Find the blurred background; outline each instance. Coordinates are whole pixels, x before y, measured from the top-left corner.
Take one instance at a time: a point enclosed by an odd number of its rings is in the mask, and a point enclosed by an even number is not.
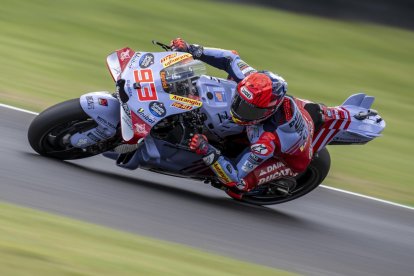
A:
[[[259,1],[260,5],[253,5],[250,1],[166,0],[141,1],[137,0],[58,0],[2,0],[0,8],[0,63],[2,68],[0,76],[0,102],[38,111],[69,98],[75,98],[86,92],[104,90],[113,91],[114,85],[105,65],[106,56],[114,50],[128,46],[138,51],[162,51],[150,43],[152,39],[167,43],[175,37],[181,37],[192,43],[238,51],[244,60],[256,68],[271,70],[281,75],[289,82],[289,94],[333,106],[340,105],[351,93],[364,92],[377,98],[372,108],[378,110],[387,123],[384,136],[364,146],[329,147],[333,160],[330,174],[323,184],[414,206],[413,147],[414,132],[413,128],[414,44],[413,21],[407,14],[412,10],[411,1],[391,1],[313,1],[311,6],[305,1]],[[224,77],[224,73],[210,68],[209,74]]]
[[[178,0],[173,1],[161,0],[0,0],[0,102],[39,112],[49,106],[91,91],[114,91],[114,84],[106,66],[106,56],[114,51],[128,46],[137,51],[162,51],[151,43],[152,38],[168,44],[172,38],[181,37],[192,43],[238,51],[243,59],[257,69],[271,70],[283,76],[289,82],[289,94],[333,106],[339,105],[351,94],[364,92],[376,98],[373,108],[378,110],[387,123],[383,136],[364,146],[329,146],[332,162],[330,174],[323,184],[408,205],[414,206],[413,148],[414,132],[413,114],[414,62],[413,1],[405,0],[313,0],[269,1],[263,0],[250,1]],[[120,232],[28,209],[19,208],[0,202],[0,275],[167,275],[245,275],[292,275],[288,273],[207,254],[187,247]],[[287,222],[295,234],[299,228],[308,227],[311,237],[325,235],[329,238],[341,239],[343,235],[331,235],[333,230],[329,228],[322,235],[320,229],[307,222],[296,224],[297,220],[282,211],[285,206],[277,207],[270,211],[240,204],[230,208],[224,212],[246,212],[249,218],[266,213],[277,227],[279,222]],[[209,67],[209,74],[221,77],[227,76],[222,72]],[[289,247],[286,257],[306,249]],[[33,188],[28,181],[26,189],[41,189],[41,184]],[[363,252],[353,252],[354,258],[365,256]],[[227,225],[228,232],[237,225]],[[358,230],[351,227],[354,234],[359,236]],[[348,247],[344,246],[343,254],[348,254]],[[325,254],[331,253],[324,247]]]

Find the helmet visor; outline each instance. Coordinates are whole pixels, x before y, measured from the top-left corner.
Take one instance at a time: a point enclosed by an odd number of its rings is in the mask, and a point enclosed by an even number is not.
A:
[[[260,108],[253,105],[249,103],[238,95],[239,94],[236,94],[233,99],[232,105],[231,108],[232,113],[236,118],[237,119],[248,122],[249,121],[256,121],[264,118],[271,113],[274,109],[274,107],[270,108]]]

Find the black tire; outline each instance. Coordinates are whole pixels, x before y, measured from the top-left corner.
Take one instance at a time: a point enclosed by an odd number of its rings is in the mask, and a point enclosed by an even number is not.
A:
[[[247,194],[242,197],[241,201],[257,205],[271,205],[278,204],[290,201],[306,195],[320,185],[329,173],[331,161],[329,151],[325,148],[316,154],[305,172],[302,173],[296,177],[296,186],[293,191],[290,192],[289,195],[277,194],[273,196],[264,193],[257,195],[252,194],[252,195]],[[271,183],[267,184],[271,186]]]
[[[28,139],[31,146],[35,151],[41,155],[62,160],[67,160],[85,158],[98,154],[102,152],[94,146],[89,147],[84,150],[77,148],[71,146],[67,138],[76,132],[88,130],[97,126],[96,122],[91,119],[81,108],[79,99],[73,99],[55,105],[41,112],[32,122],[28,131]]]

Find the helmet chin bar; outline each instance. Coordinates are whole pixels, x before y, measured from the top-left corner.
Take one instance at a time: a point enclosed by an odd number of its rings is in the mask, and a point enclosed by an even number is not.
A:
[[[238,118],[237,118],[238,116],[233,113],[231,109],[230,112],[231,120],[238,125],[248,126],[258,124],[265,120],[269,117],[271,116],[271,115],[264,117],[266,118],[255,120],[249,121],[245,121]]]

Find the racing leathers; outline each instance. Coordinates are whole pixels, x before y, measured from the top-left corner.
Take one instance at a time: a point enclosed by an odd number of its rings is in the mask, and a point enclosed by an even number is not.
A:
[[[209,144],[204,136],[200,135],[193,137],[190,146],[203,156],[204,163],[210,167],[225,186],[236,187],[241,191],[249,191],[257,185],[268,181],[251,181],[247,176],[256,169],[262,169],[263,164],[269,164],[282,161],[287,168],[277,175],[283,177],[292,177],[306,169],[312,159],[312,139],[314,128],[311,117],[304,108],[303,103],[290,96],[286,96],[283,101],[282,106],[269,118],[259,124],[246,126],[247,135],[250,142],[250,148],[240,155],[236,165],[224,156],[219,151]],[[212,66],[226,71],[231,79],[238,83],[250,74],[257,71],[241,59],[237,52],[233,51],[211,48],[206,48],[196,45],[188,45],[188,51],[196,58]]]

